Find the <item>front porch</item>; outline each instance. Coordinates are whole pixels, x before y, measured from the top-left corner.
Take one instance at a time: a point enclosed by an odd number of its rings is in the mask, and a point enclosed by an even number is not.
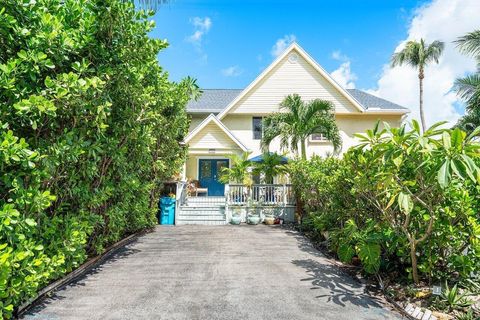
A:
[[[189,192],[187,182],[178,182],[176,192],[175,225],[191,224],[214,225],[224,225],[230,223],[231,219],[233,215],[239,215],[242,222],[246,222],[248,214],[256,214],[260,216],[260,220],[263,221],[266,215],[271,215],[282,219],[286,222],[295,222],[296,203],[292,185],[288,184],[254,184],[250,186],[239,184],[226,184],[224,187],[224,196],[198,196]]]

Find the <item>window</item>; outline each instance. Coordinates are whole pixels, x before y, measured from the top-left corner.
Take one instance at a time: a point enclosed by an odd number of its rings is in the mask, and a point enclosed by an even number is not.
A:
[[[252,120],[253,138],[253,139],[258,140],[262,139],[262,117],[253,117]]]
[[[320,133],[316,133],[318,134],[313,134],[310,136],[310,140],[314,142],[325,142],[329,140],[322,134]]]

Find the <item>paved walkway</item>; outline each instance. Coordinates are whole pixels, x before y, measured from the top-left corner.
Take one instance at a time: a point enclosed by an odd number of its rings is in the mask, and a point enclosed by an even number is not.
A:
[[[174,227],[158,226],[154,232],[146,235],[120,250],[104,263],[76,282],[59,291],[30,312],[24,319],[256,319],[336,319],[400,319],[399,315],[381,302],[364,293],[362,286],[344,274],[313,248],[297,233],[279,228],[259,225],[255,226],[186,226]]]

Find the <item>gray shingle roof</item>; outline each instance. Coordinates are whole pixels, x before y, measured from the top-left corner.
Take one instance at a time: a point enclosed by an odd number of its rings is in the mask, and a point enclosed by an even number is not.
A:
[[[373,95],[357,89],[346,89],[365,109],[369,110],[373,109],[388,110],[408,110],[408,109],[399,105],[384,99],[377,97]]]
[[[203,89],[203,93],[198,101],[190,101],[187,105],[187,112],[194,113],[219,113],[244,90],[242,89]],[[394,103],[357,89],[346,89],[366,110],[386,110],[384,111],[393,110],[403,110],[408,111],[408,109]]]
[[[218,113],[221,111],[243,91],[243,89],[203,89],[203,93],[200,98],[196,101],[191,100],[187,105],[187,111],[194,113]]]

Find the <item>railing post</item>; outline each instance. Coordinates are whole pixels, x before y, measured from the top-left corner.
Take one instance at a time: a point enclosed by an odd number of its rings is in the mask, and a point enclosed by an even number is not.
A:
[[[283,202],[285,208],[287,205],[287,191],[286,184],[283,184]]]
[[[179,213],[180,203],[182,196],[182,182],[177,181],[176,185],[176,189],[175,198],[176,199],[175,204],[174,224],[175,224],[176,226]]]
[[[230,188],[229,184],[225,184],[225,217],[227,224],[230,220],[230,216],[229,207],[228,205],[229,205],[230,198],[229,200],[230,194]]]

